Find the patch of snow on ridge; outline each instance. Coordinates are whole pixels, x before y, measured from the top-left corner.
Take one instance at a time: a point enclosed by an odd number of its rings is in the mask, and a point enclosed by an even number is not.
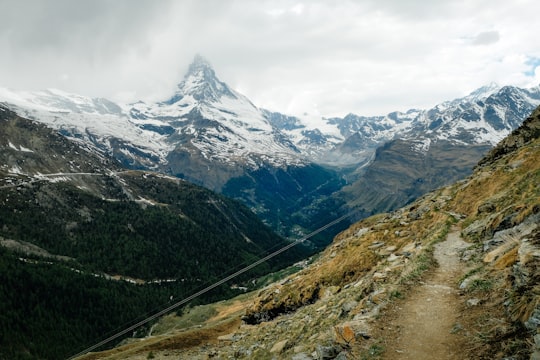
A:
[[[8,173],[12,174],[16,174],[23,175],[25,174],[22,170],[18,165],[13,165],[8,171]]]
[[[117,138],[128,142],[145,152],[158,157],[164,162],[167,154],[174,148],[165,141],[165,136],[149,130],[142,129],[117,105],[107,100],[87,98],[83,96],[65,93],[58,90],[48,90],[36,92],[15,91],[0,88],[0,98],[8,103],[16,113],[22,116],[45,124],[57,130],[63,130],[73,134],[74,138],[99,139]]]
[[[429,151],[431,143],[431,139],[429,138],[424,138],[412,142],[411,149],[412,150],[419,153],[424,154],[425,154]]]

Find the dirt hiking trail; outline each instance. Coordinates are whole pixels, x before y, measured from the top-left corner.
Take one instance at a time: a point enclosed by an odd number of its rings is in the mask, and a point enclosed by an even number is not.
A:
[[[457,329],[460,315],[458,309],[460,303],[457,282],[463,271],[459,258],[459,251],[471,245],[461,240],[459,228],[453,227],[446,240],[435,245],[434,256],[439,265],[427,278],[424,282],[407,294],[405,299],[397,304],[387,316],[391,319],[385,325],[385,350],[383,359],[437,359],[460,360],[464,358],[465,340]]]

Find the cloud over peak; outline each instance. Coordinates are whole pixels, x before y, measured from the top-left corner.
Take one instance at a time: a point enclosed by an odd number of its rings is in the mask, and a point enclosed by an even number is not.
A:
[[[258,106],[280,111],[318,112],[326,116],[344,115],[350,112],[369,115],[434,105],[438,102],[465,95],[476,88],[491,82],[525,86],[536,80],[535,69],[526,61],[540,58],[537,42],[540,24],[527,15],[540,12],[540,2],[533,0],[522,0],[516,4],[501,0],[445,0],[428,2],[421,0],[370,0],[330,2],[319,0],[306,2],[287,0],[236,1],[102,0],[75,2],[68,0],[5,0],[0,3],[0,12],[5,15],[0,25],[0,86],[25,89],[60,88],[85,95],[106,97],[120,101],[160,100],[170,95],[186,71],[195,54],[200,53],[210,61],[221,80],[248,96]]]

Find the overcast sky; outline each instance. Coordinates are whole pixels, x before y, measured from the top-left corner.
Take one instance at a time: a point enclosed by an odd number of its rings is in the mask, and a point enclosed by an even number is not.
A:
[[[164,100],[172,94],[196,53],[201,54],[212,64],[219,78],[251,99],[257,106],[289,114],[307,113],[328,116],[343,116],[351,112],[361,115],[380,115],[396,110],[404,111],[411,108],[428,108],[440,102],[462,96],[490,82],[528,87],[540,84],[540,0],[375,0],[333,1],[195,0],[0,0],[0,86],[22,90],[53,88],[94,97],[105,97],[120,102]]]

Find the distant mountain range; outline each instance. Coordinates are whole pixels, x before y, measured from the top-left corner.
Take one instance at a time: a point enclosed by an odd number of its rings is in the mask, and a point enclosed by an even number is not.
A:
[[[322,222],[355,207],[370,213],[402,205],[427,191],[466,175],[485,152],[512,131],[540,102],[540,87],[525,89],[510,86],[500,87],[494,84],[479,89],[465,97],[445,102],[427,110],[416,109],[379,116],[368,117],[350,114],[343,118],[295,117],[258,108],[248,99],[219,80],[210,64],[200,56],[196,56],[176,91],[169,99],[155,103],[116,104],[106,99],[85,97],[56,90],[29,92],[0,89],[0,101],[19,114],[43,123],[98,154],[114,156],[122,165],[135,169],[149,169],[182,178],[243,201],[267,223],[286,236],[297,236],[312,230],[317,222]],[[404,179],[400,179],[400,166],[413,171]],[[384,156],[398,145],[399,158]],[[451,162],[452,171],[447,171],[445,161]]]

